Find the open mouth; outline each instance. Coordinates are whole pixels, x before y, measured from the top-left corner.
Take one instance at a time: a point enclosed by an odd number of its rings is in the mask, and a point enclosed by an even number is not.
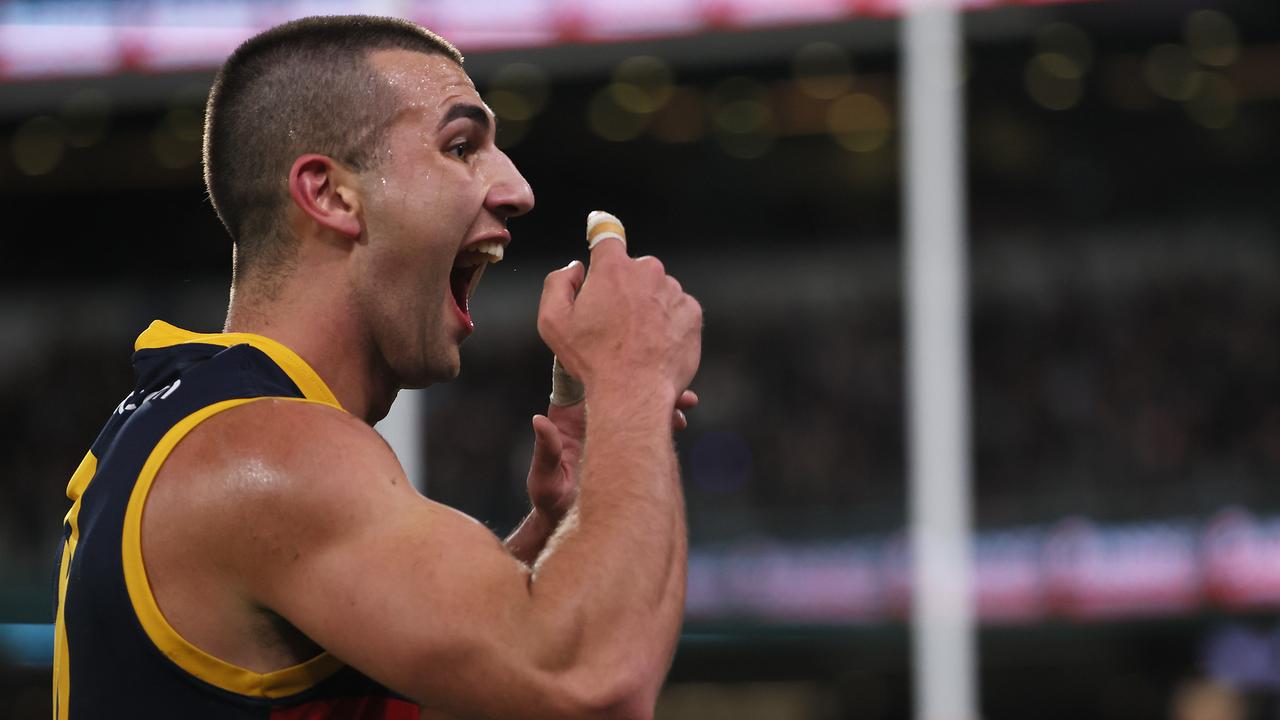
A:
[[[450,287],[454,300],[462,314],[469,319],[469,300],[479,283],[487,264],[499,262],[503,256],[503,245],[496,240],[477,244],[462,251],[456,259],[450,275]]]

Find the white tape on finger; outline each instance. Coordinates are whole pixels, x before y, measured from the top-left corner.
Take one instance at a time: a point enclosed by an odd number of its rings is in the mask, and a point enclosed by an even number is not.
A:
[[[592,236],[588,241],[588,249],[592,250],[597,244],[606,239],[615,238],[621,241],[625,245],[626,241],[624,236],[616,232],[609,231],[605,231]]]
[[[567,372],[556,357],[553,362],[553,374],[552,391],[550,397],[551,404],[557,406],[570,406],[582,401],[585,397],[585,388],[583,384]]]
[[[616,216],[603,211],[592,211],[588,217],[586,232],[587,244],[590,251],[601,241],[609,238],[616,238],[626,245],[626,235],[624,226]]]

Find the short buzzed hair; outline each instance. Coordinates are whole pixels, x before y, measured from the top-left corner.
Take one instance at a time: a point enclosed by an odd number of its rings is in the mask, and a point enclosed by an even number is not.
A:
[[[287,175],[295,159],[306,152],[326,155],[360,172],[375,167],[390,121],[399,108],[399,98],[379,77],[368,56],[376,50],[402,49],[448,57],[460,65],[463,57],[451,43],[419,25],[393,18],[353,15],[308,17],[268,29],[241,44],[221,67],[213,83],[206,108],[203,154],[204,177],[209,199],[236,246],[236,279],[248,272],[269,274],[288,265],[295,245],[284,222],[289,199]]]

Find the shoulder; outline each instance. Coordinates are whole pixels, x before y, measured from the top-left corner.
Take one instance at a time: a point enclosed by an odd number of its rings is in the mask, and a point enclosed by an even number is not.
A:
[[[233,440],[251,449],[262,450],[297,449],[338,441],[346,450],[368,445],[370,450],[389,450],[372,427],[349,413],[321,402],[283,397],[257,398],[217,414],[201,425],[192,435],[223,441]]]
[[[332,532],[342,519],[354,519],[361,509],[374,513],[376,502],[395,502],[394,496],[413,492],[396,457],[377,432],[362,421],[338,409],[318,403],[280,398],[266,398],[228,408],[204,420],[177,444],[161,468],[147,503],[147,516],[162,516],[166,523],[185,523],[205,541],[225,539],[228,551],[244,538],[243,529],[286,528],[300,539]]]
[[[313,484],[323,478],[354,467],[367,472],[404,474],[393,452],[377,432],[361,420],[336,408],[316,402],[279,398],[263,398],[227,409],[210,417],[194,428],[179,444],[166,464],[180,465],[185,472],[214,473],[229,476],[251,473],[261,482],[257,487],[276,485],[286,488],[297,481]]]

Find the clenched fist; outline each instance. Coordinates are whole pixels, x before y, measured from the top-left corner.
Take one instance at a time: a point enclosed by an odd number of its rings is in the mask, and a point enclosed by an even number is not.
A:
[[[640,393],[671,406],[691,383],[700,361],[702,318],[701,306],[666,271],[661,262],[652,256],[630,259],[622,242],[607,238],[590,251],[590,273],[577,261],[547,276],[539,308],[538,327],[540,335],[569,372],[584,383],[588,396],[615,393]]]

